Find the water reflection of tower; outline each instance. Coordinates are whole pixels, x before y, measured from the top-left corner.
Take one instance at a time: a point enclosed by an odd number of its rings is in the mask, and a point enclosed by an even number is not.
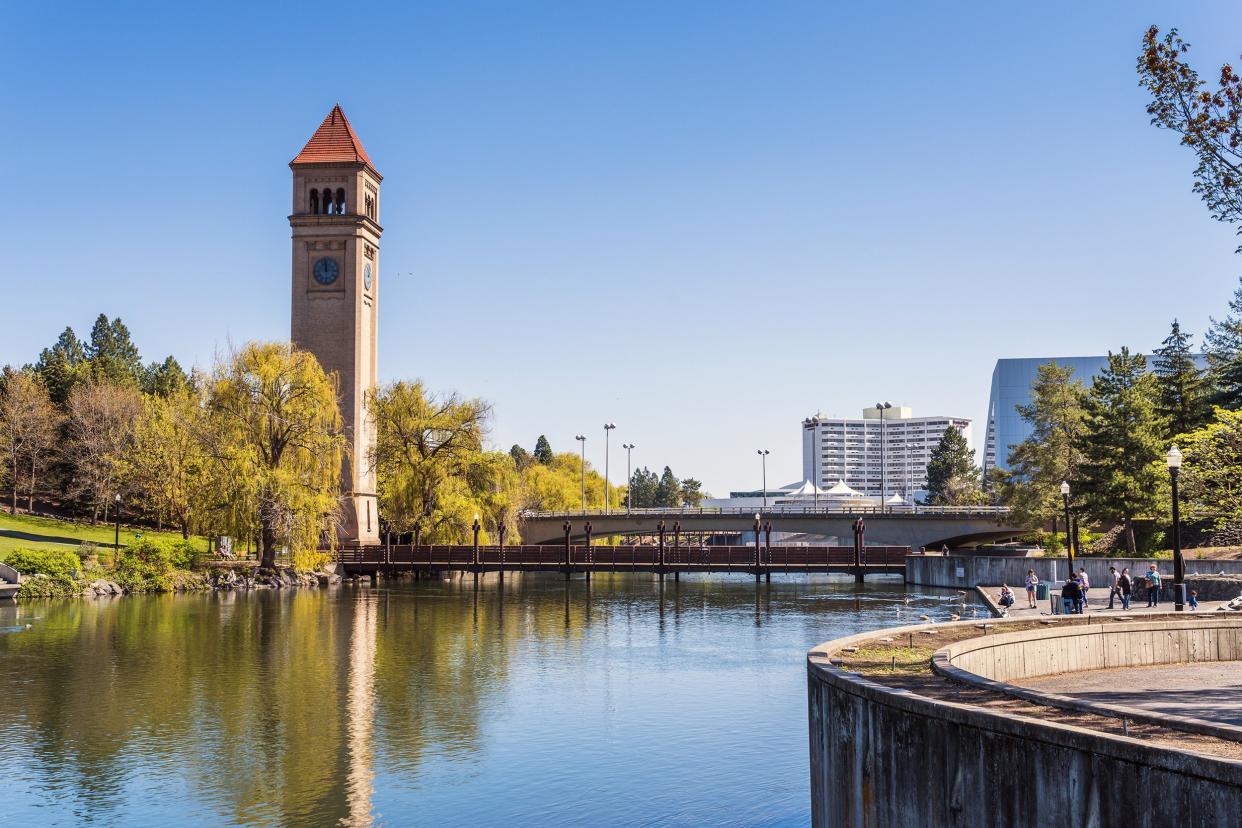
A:
[[[376,602],[374,596],[362,595],[354,603],[347,692],[348,728],[348,761],[346,781],[346,796],[347,812],[341,824],[351,826],[368,826],[374,823],[372,811],[373,781],[373,738],[375,709],[374,688],[376,649],[377,615]]]

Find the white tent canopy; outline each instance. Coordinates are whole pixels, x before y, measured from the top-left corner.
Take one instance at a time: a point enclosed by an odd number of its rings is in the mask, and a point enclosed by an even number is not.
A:
[[[839,480],[835,485],[826,490],[821,490],[821,493],[831,497],[863,497],[862,493],[849,487],[843,480]]]

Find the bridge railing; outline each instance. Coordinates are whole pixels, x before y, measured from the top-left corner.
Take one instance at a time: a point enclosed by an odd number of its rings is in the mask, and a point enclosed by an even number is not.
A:
[[[809,515],[842,516],[893,515],[997,517],[1008,515],[1009,507],[993,506],[925,506],[919,505],[821,506],[780,504],[766,507],[701,507],[613,509],[606,512],[601,509],[554,511],[525,510],[519,516],[525,519],[573,519],[606,517],[619,518],[638,516],[666,517],[671,516],[732,516],[753,517],[757,512],[765,517],[776,515],[804,516]]]
[[[566,565],[565,545],[480,546],[476,554],[473,545],[403,545],[377,545],[343,548],[337,551],[336,560],[344,564],[367,565],[389,565],[397,569],[408,567],[467,569],[471,567],[557,569]],[[656,567],[662,562],[658,545],[574,545],[570,546],[568,563],[573,567],[615,571]],[[755,566],[755,545],[714,545],[666,544],[663,553],[663,565],[679,568],[744,569]],[[854,551],[852,546],[806,545],[760,546],[760,566],[773,568],[792,567],[800,570],[817,567],[848,567],[854,564]],[[865,546],[860,561],[866,566],[902,567],[909,547],[886,546]]]

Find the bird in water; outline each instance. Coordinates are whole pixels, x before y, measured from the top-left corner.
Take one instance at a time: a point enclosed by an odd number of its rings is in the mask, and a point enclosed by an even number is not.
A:
[[[912,600],[911,596],[907,595],[904,599],[904,603],[907,605],[911,604]]]
[[[960,615],[956,614],[951,614],[950,616],[950,620],[953,621],[957,621],[961,619]]]
[[[925,614],[920,616],[920,620],[927,622],[931,621],[931,617]]]

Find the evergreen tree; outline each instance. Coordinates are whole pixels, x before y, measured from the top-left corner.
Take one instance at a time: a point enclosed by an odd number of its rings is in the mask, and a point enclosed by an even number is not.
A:
[[[634,508],[649,508],[656,506],[659,478],[645,466],[634,471],[629,482],[631,503]]]
[[[979,500],[979,470],[974,461],[974,452],[959,429],[950,426],[944,433],[940,442],[931,453],[927,468],[927,503],[933,505],[967,505]]]
[[[696,508],[700,506],[705,496],[702,490],[702,485],[699,480],[692,478],[686,478],[681,481],[680,495],[681,505]]]
[[[83,345],[71,327],[66,327],[52,347],[43,349],[34,368],[40,375],[53,402],[62,407],[66,404],[73,387],[86,377],[87,355]]]
[[[655,506],[675,508],[681,505],[680,494],[681,490],[680,483],[669,467],[665,466],[659,480],[655,496]]]
[[[535,460],[544,465],[550,465],[554,456],[548,440],[545,435],[540,435],[534,448],[533,455]]]
[[[170,355],[161,363],[152,362],[144,370],[142,376],[141,387],[144,393],[166,398],[189,391],[191,387],[190,380],[176,359]]]
[[[509,452],[509,453],[519,471],[526,469],[532,463],[532,455],[528,452],[519,444],[514,443]]]
[[[1235,292],[1229,303],[1229,312],[1223,320],[1210,319],[1210,326],[1205,338],[1205,350],[1207,357],[1209,379],[1211,383],[1210,402],[1232,410],[1242,409],[1242,285]]]
[[[90,366],[90,372],[93,378],[121,385],[138,386],[143,374],[141,358],[127,328],[119,318],[111,321],[101,313],[93,325],[86,351]]]
[[[1157,391],[1155,377],[1146,371],[1146,358],[1140,354],[1132,354],[1124,346],[1118,354],[1109,353],[1107,368],[1095,378],[1085,401],[1085,429],[1079,442],[1083,458],[1080,471],[1082,501],[1089,517],[1098,522],[1120,522],[1123,526],[1128,551],[1132,556],[1136,551],[1133,524],[1134,518],[1155,512],[1161,479],[1157,465],[1166,450],[1166,424],[1156,408]]]
[[[1172,322],[1170,333],[1160,348],[1156,349],[1153,366],[1158,392],[1158,411],[1168,424],[1170,437],[1191,432],[1208,421],[1211,413],[1207,398],[1203,374],[1194,361],[1191,343],[1193,335],[1183,331],[1176,319]]]
[[[1040,365],[1031,388],[1030,404],[1017,406],[1018,415],[1033,429],[1030,436],[1018,444],[1010,446],[1008,469],[995,472],[1003,503],[1013,510],[1015,519],[1021,522],[1038,523],[1051,522],[1063,513],[1060,482],[1067,481],[1074,485],[1082,459],[1080,444],[1085,428],[1085,390],[1081,382],[1073,379],[1074,368],[1051,362]]]

